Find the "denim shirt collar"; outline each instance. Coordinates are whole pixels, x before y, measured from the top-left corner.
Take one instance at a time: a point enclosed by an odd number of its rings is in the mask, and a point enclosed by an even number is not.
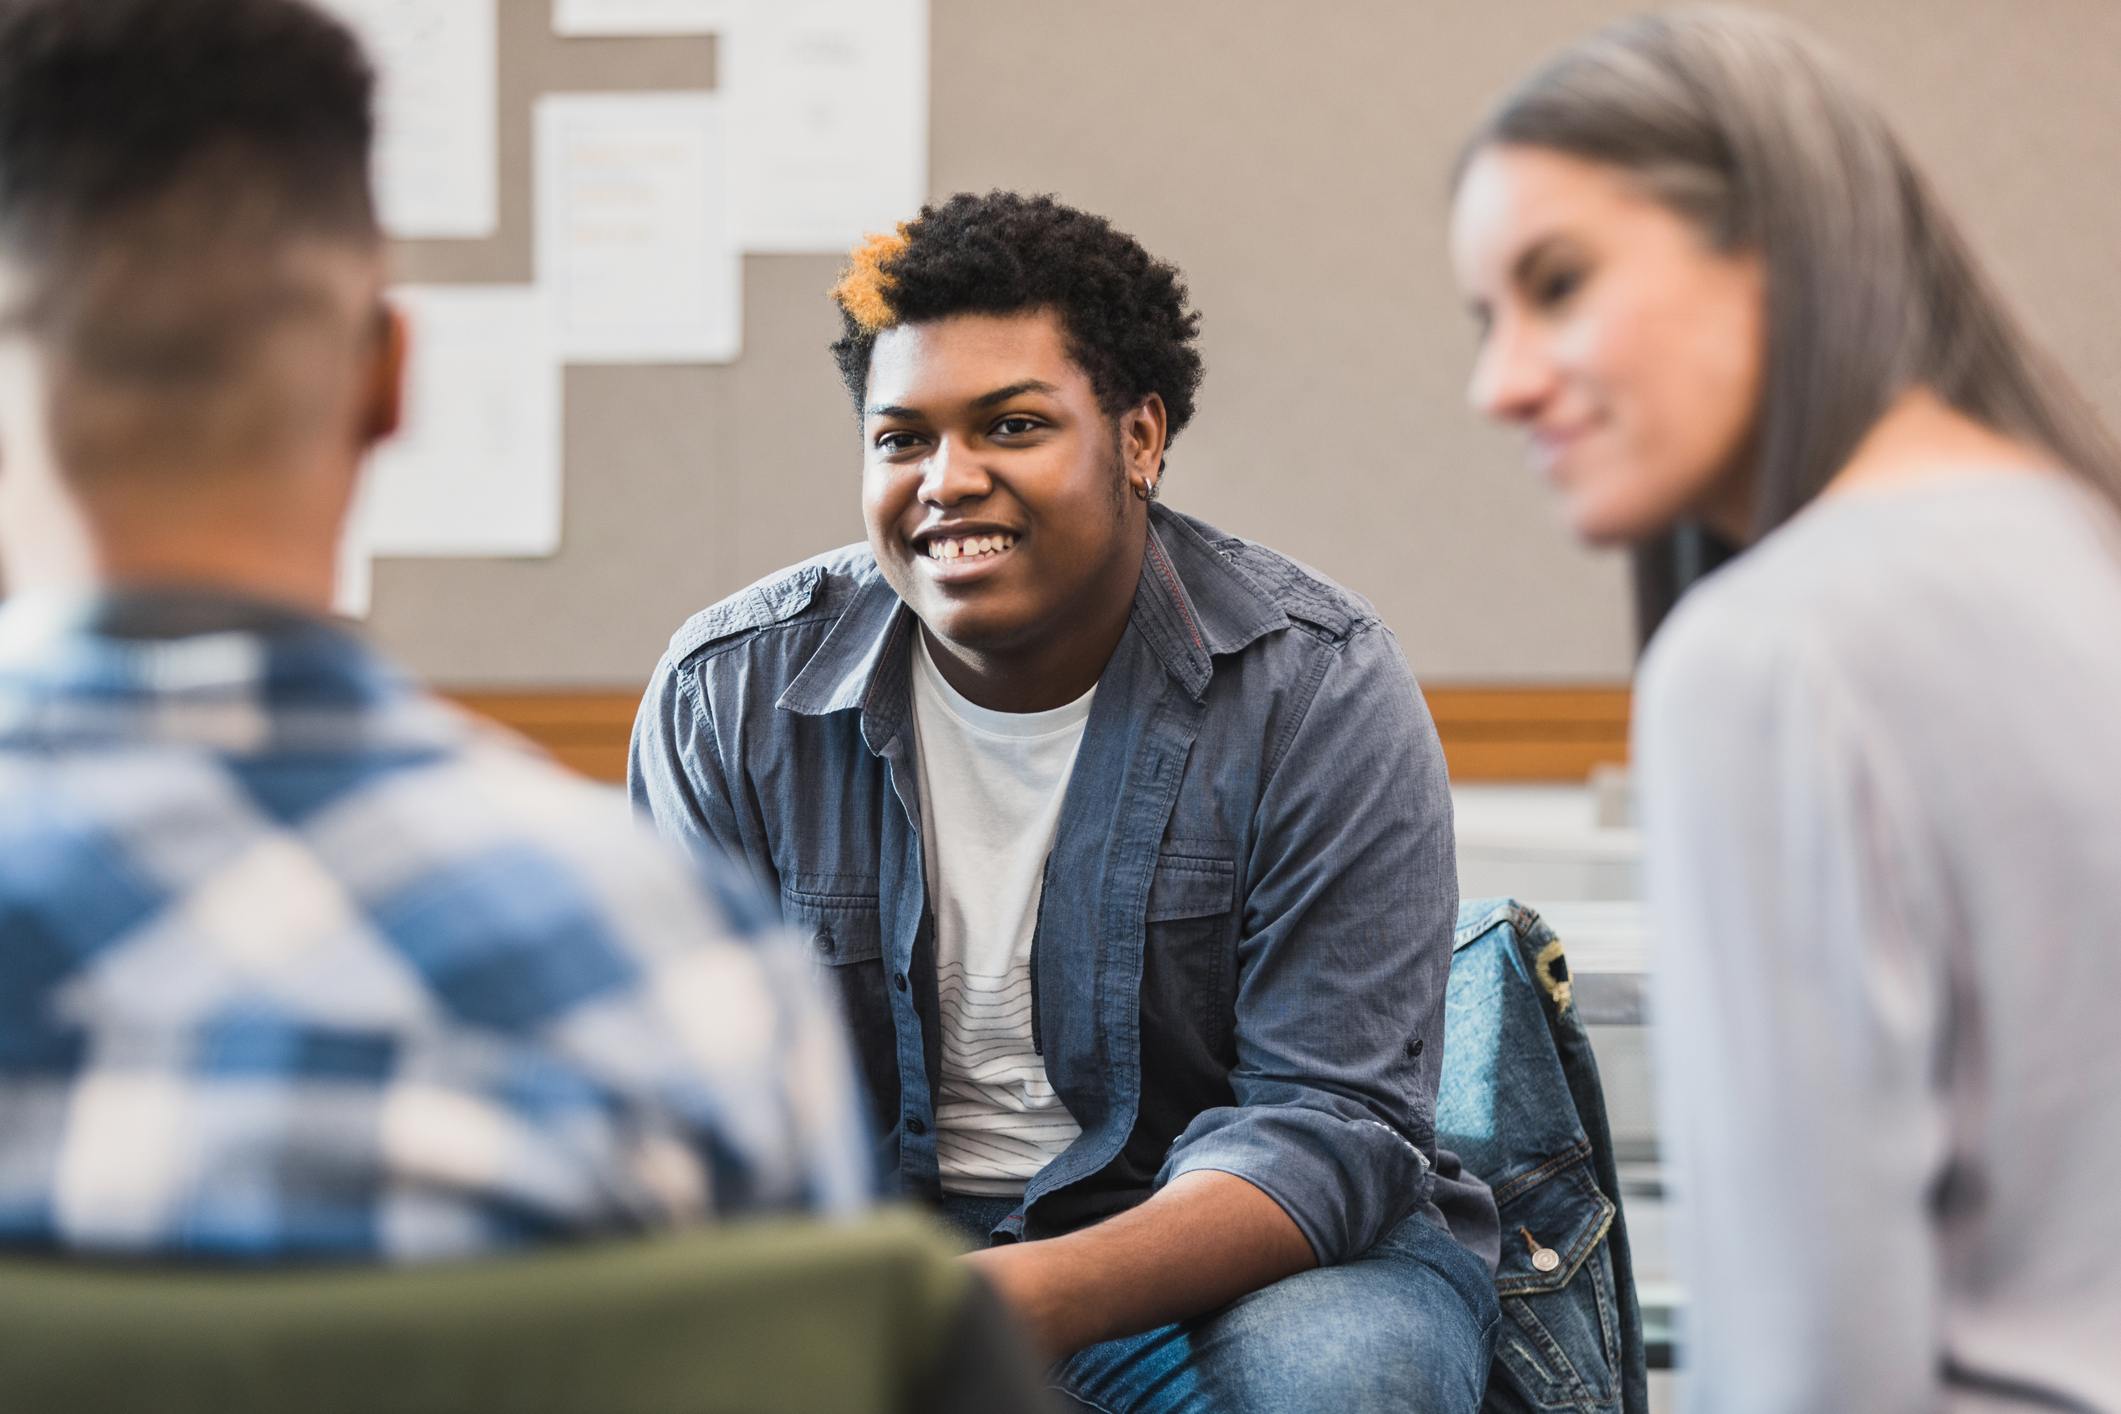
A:
[[[903,723],[909,669],[904,645],[912,617],[880,571],[871,568],[855,589],[851,603],[839,615],[822,641],[776,700],[776,708],[807,716],[819,716],[859,708],[863,711],[863,736],[871,751],[881,751]]]
[[[1289,626],[1287,614],[1232,564],[1185,518],[1160,505],[1151,505],[1149,535],[1129,620],[1167,671],[1196,703],[1201,700],[1213,675],[1213,656],[1238,652],[1264,634]],[[863,715],[863,737],[872,751],[881,752],[903,726],[909,698],[907,644],[914,617],[879,572],[862,581],[851,602],[775,704],[798,715],[822,715],[859,708]]]

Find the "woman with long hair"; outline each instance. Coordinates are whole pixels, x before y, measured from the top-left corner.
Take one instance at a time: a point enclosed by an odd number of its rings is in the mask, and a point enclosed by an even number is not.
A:
[[[1739,553],[1686,596],[1653,641],[1638,678],[1635,748],[1658,957],[1655,1026],[1664,1138],[1675,1170],[1689,1383],[1700,1407],[1786,1410],[2121,1407],[2121,741],[2121,453],[2065,377],[2036,352],[1890,127],[1851,76],[1785,23],[1741,10],[1687,10],[1625,22],[1563,51],[1502,98],[1469,142],[1454,183],[1452,257],[1482,332],[1469,394],[1482,413],[1520,427],[1580,537],[1647,552],[1704,531]]]

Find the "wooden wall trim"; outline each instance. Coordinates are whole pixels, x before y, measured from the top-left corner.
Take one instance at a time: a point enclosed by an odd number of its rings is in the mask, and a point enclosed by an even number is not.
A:
[[[629,737],[641,696],[640,689],[556,690],[444,691],[456,703],[532,740],[565,765],[597,780],[621,784],[626,777]]]
[[[1625,685],[1512,685],[1435,686],[1424,689],[1454,780],[1461,782],[1582,782],[1595,766],[1627,760],[1630,693]],[[615,782],[624,780],[628,740],[639,699],[638,689],[567,690],[453,691],[453,700],[532,739],[565,764],[594,778]]]
[[[1480,686],[1431,686],[1424,690],[1444,748],[1452,779],[1459,782],[1584,782],[1596,766],[1627,762],[1631,694],[1627,685],[1484,685]]]

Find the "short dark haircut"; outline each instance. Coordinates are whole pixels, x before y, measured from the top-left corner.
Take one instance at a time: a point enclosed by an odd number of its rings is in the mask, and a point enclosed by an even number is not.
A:
[[[138,234],[141,216],[180,200],[209,226],[238,196],[248,224],[278,236],[320,234],[379,239],[367,172],[373,129],[373,70],[346,26],[299,0],[0,0],[0,250],[28,271],[32,284],[60,282],[116,242]]]
[[[249,168],[249,181],[277,190],[290,213],[326,229],[374,225],[365,171],[373,134],[371,67],[346,27],[300,0],[0,0],[0,237],[12,242],[73,233],[156,198],[206,154],[230,151]]]
[[[1101,218],[1067,206],[1048,196],[996,191],[983,195],[961,194],[923,209],[918,218],[859,247],[834,294],[843,318],[843,335],[831,349],[860,414],[876,335],[891,327],[966,314],[1017,314],[1051,308],[1061,320],[1073,359],[1085,370],[1103,411],[1114,417],[1156,393],[1167,412],[1167,440],[1174,439],[1192,418],[1204,366],[1196,346],[1199,320],[1179,270],[1152,257],[1137,240]]]
[[[51,435],[69,475],[93,476],[200,454],[219,456],[295,426],[320,404],[305,363],[288,362],[285,335],[331,339],[367,313],[340,308],[310,253],[321,245],[379,257],[382,239],[368,178],[375,78],[348,28],[302,0],[0,0],[0,256],[17,278],[0,329],[28,335],[65,375],[68,396],[55,402]]]

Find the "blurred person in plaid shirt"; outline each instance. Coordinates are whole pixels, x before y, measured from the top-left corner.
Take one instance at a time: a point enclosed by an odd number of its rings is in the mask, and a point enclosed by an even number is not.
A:
[[[406,334],[383,301],[384,251],[368,181],[373,75],[347,31],[297,0],[12,0],[0,6],[0,550],[11,595],[0,610],[0,1242],[15,1246],[250,1259],[448,1257],[588,1231],[639,1230],[746,1208],[852,1210],[869,1192],[867,1148],[837,1018],[738,876],[680,862],[628,823],[622,804],[424,694],[326,614],[337,545],[364,453],[396,426]]]

